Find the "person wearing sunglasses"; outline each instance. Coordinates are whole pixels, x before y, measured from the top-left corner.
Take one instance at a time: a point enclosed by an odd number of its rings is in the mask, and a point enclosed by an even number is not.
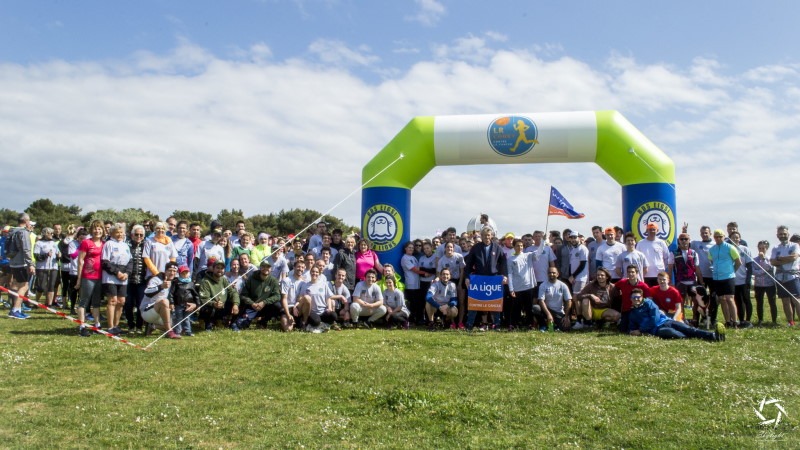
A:
[[[716,328],[713,332],[697,329],[679,321],[668,318],[651,299],[645,297],[642,289],[634,288],[630,298],[632,306],[629,321],[630,329],[629,334],[633,336],[649,335],[656,336],[662,339],[687,339],[692,338],[715,342],[725,341],[725,326],[721,323],[717,323]]]
[[[703,285],[703,277],[700,268],[700,257],[697,251],[691,248],[691,239],[689,233],[683,232],[678,237],[678,248],[673,251],[673,255],[675,275],[675,280],[674,284],[683,298],[683,303],[684,307],[691,308],[691,303],[689,291],[692,286],[699,285]]]

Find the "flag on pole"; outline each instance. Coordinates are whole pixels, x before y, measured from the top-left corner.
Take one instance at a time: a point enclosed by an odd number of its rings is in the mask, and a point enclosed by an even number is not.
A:
[[[548,215],[559,215],[567,217],[569,219],[579,219],[586,216],[582,213],[576,212],[573,207],[558,190],[551,186],[550,201],[548,211]]]

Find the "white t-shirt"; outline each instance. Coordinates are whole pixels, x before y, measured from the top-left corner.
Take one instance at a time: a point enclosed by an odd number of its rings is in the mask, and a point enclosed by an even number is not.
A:
[[[534,268],[537,258],[535,252],[523,252],[517,255],[512,254],[507,260],[508,278],[508,284],[509,290],[514,292],[530,290],[534,288],[536,284],[536,280]]]
[[[403,255],[401,259],[401,267],[402,267],[404,276],[406,289],[419,289],[420,285],[420,275],[410,270],[419,266],[419,261],[418,263],[417,258],[412,255]]]
[[[297,294],[301,284],[305,283],[305,279],[297,279],[293,277],[287,277],[280,281],[281,291],[281,295],[286,295],[287,301],[287,306],[294,306],[297,302]]]
[[[583,245],[579,245],[576,247],[570,247],[570,273],[567,277],[571,276],[578,268],[581,262],[586,262],[582,271],[575,276],[575,281],[579,282],[588,280],[589,269],[588,258],[588,249]]]
[[[445,255],[439,258],[437,265],[437,273],[441,271],[442,269],[447,268],[449,269],[451,274],[451,278],[456,279],[460,279],[462,271],[465,265],[464,257],[458,253],[454,253],[453,256],[449,257]]]
[[[615,241],[613,244],[609,245],[606,240],[598,246],[595,259],[602,261],[602,267],[609,271],[612,275],[613,278],[618,278],[616,274],[617,260],[618,256],[626,250],[626,246],[623,244]]]
[[[553,283],[546,279],[539,287],[539,292],[538,299],[544,301],[548,309],[555,312],[564,313],[564,303],[572,298],[570,291],[566,284],[559,280],[557,280]]]
[[[637,250],[644,254],[647,262],[647,268],[646,272],[643,276],[647,278],[653,278],[657,277],[658,273],[667,269],[666,264],[673,264],[672,255],[667,245],[663,240],[656,238],[653,242],[648,239],[644,239],[638,242],[636,246]]]
[[[535,259],[534,266],[534,272],[537,283],[547,279],[547,272],[551,262],[554,263],[557,259],[555,254],[550,246],[542,242],[538,248],[534,245],[527,248],[523,251],[536,253],[539,256]]]
[[[361,281],[356,284],[355,289],[353,295],[354,298],[358,297],[362,301],[366,303],[371,304],[383,300],[382,292],[381,291],[377,284],[373,284],[367,288],[366,282]]]

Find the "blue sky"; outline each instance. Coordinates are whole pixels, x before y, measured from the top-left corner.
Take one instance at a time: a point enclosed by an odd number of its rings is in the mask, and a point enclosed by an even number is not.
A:
[[[0,154],[28,154],[29,162],[11,161],[3,207],[21,209],[39,196],[93,208],[140,206],[165,215],[174,209],[200,209],[213,213],[233,206],[253,215],[298,206],[325,211],[360,184],[360,168],[414,116],[429,115],[617,109],[676,161],[678,176],[678,221],[689,221],[692,233],[702,222],[718,228],[730,220],[739,220],[745,239],[773,238],[777,222],[800,228],[797,197],[787,205],[773,192],[797,191],[797,155],[800,150],[800,100],[798,55],[800,2],[760,2],[520,2],[512,8],[497,2],[427,0],[415,1],[266,1],[1,2],[0,28]],[[489,187],[471,198],[442,199],[441,192],[487,185],[476,168],[438,168],[414,190],[412,235],[428,235],[451,224],[462,230],[470,216],[485,210],[497,218],[501,229],[519,233],[543,227],[549,184],[555,185],[588,218],[578,222],[552,217],[550,227],[608,225],[620,223],[619,187],[593,165],[555,165],[542,167],[498,166]],[[356,195],[332,213],[357,224],[360,200]],[[450,218],[434,217],[444,202]],[[508,196],[509,188],[526,195]]]

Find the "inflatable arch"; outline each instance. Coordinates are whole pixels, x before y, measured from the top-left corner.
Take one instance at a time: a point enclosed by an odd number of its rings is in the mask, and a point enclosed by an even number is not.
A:
[[[382,261],[397,265],[403,253],[402,245],[410,239],[410,217],[411,189],[436,166],[452,165],[595,162],[622,186],[623,228],[643,238],[646,225],[651,222],[659,223],[659,236],[672,246],[676,239],[675,176],[674,163],[617,111],[578,112],[419,117],[412,119],[362,170],[362,234],[371,240]]]

